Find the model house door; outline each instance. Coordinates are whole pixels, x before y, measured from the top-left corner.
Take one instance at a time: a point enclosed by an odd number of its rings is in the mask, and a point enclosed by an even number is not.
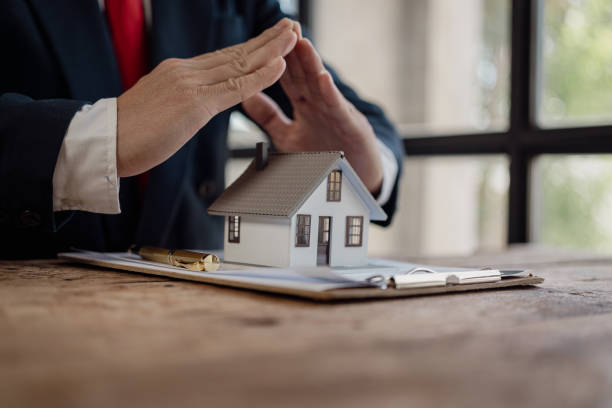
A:
[[[331,217],[327,216],[320,216],[319,219],[318,237],[317,258],[317,265],[329,265],[329,252],[331,233]]]

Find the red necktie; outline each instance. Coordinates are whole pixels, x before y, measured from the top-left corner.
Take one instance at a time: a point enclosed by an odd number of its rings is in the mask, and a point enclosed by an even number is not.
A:
[[[112,39],[124,90],[131,88],[141,77],[147,73],[147,49],[145,20],[142,0],[105,0],[106,13],[110,28]],[[142,202],[148,181],[148,171],[137,177],[140,196]]]

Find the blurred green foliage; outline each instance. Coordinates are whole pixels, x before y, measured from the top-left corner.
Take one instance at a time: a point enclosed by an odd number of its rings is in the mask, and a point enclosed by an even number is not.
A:
[[[593,124],[605,120],[609,121],[612,111],[612,0],[543,0],[543,11],[541,43],[542,90],[538,118],[543,125]]]
[[[612,118],[612,0],[543,0],[543,20],[541,44],[541,95],[538,108],[538,121],[545,126],[564,126],[609,123]],[[612,156],[606,155],[558,156],[550,155],[539,158],[536,167],[533,191],[537,206],[536,213],[536,236],[540,242],[556,245],[612,252],[612,173]]]
[[[539,241],[554,245],[590,249],[607,252],[612,251],[612,192],[612,159],[611,155],[595,156],[576,155],[570,156],[559,156],[547,155],[538,159],[535,192],[543,200],[539,204]]]

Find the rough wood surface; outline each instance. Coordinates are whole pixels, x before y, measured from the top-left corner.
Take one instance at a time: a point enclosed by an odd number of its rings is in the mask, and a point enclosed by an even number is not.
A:
[[[528,267],[547,280],[538,288],[469,293],[392,300],[327,304],[75,265],[56,260],[0,262],[0,406],[91,407],[132,406],[362,406],[477,407],[481,406],[612,407],[612,258],[530,247],[515,247],[507,252],[452,259],[413,260],[467,266]]]

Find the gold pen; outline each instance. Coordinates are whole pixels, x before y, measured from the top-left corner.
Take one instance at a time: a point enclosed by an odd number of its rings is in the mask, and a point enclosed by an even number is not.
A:
[[[130,252],[138,255],[143,259],[188,269],[194,271],[199,271],[214,272],[219,268],[220,264],[219,258],[215,255],[184,250],[172,250],[148,246],[140,246],[134,245],[130,248]]]

